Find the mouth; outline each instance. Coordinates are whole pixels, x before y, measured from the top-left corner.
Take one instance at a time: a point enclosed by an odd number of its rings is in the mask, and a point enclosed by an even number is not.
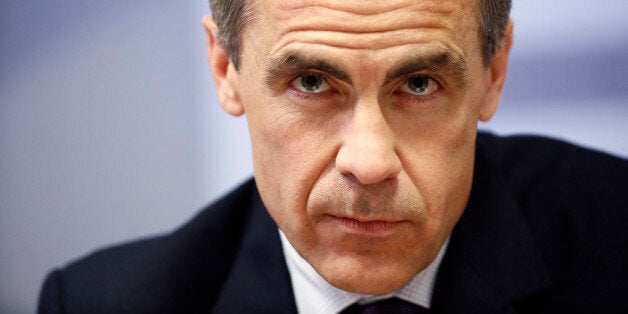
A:
[[[355,233],[366,234],[382,234],[393,231],[396,228],[404,222],[402,221],[396,221],[373,219],[374,220],[366,219],[365,220],[347,217],[336,216],[330,215],[332,219],[345,228]]]

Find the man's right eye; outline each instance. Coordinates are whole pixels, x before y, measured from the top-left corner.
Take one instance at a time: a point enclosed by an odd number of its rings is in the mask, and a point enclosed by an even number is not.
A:
[[[320,75],[309,73],[311,74],[305,74],[298,77],[291,82],[291,85],[296,89],[302,92],[307,93],[322,93],[327,91],[331,88],[329,84],[325,78]]]

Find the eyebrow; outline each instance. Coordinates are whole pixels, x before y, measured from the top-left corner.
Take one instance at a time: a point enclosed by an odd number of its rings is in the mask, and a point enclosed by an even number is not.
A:
[[[330,62],[316,57],[304,55],[303,53],[293,51],[279,54],[278,56],[268,59],[264,66],[264,77],[265,81],[268,86],[273,86],[279,83],[287,77],[295,76],[306,71],[319,71],[327,74],[341,81],[351,83],[349,76],[339,65]]]
[[[384,85],[386,85],[397,79],[417,72],[426,71],[441,73],[455,81],[458,87],[465,87],[469,76],[467,63],[463,57],[453,51],[445,49],[436,49],[436,51],[424,51],[416,52],[387,73]],[[264,66],[264,78],[267,86],[274,86],[280,83],[287,77],[297,76],[301,73],[308,71],[319,71],[334,77],[339,80],[351,84],[351,78],[342,67],[329,61],[313,56],[306,55],[299,51],[287,51],[267,60]]]
[[[441,73],[453,79],[459,87],[465,86],[469,76],[467,63],[463,57],[456,53],[450,50],[443,50],[434,52],[419,52],[404,61],[386,74],[385,85],[397,79],[417,72],[426,71]]]

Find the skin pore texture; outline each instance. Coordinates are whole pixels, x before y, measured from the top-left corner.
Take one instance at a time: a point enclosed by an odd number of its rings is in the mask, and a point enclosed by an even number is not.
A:
[[[252,1],[254,16],[244,31],[239,71],[235,69],[217,38],[218,29],[210,16],[202,19],[208,35],[208,53],[221,107],[234,116],[246,114],[252,142],[255,180],[266,208],[298,253],[324,278],[335,287],[353,292],[383,294],[401,287],[432,262],[464,210],[471,189],[477,122],[490,119],[497,107],[506,73],[508,55],[512,40],[512,23],[508,23],[505,39],[488,67],[483,66],[476,14],[477,3],[470,1],[282,1]]]

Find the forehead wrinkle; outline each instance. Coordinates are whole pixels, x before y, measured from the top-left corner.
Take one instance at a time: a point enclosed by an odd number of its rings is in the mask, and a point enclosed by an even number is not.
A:
[[[366,6],[362,6],[356,5],[350,1],[320,0],[316,0],[312,1],[280,1],[279,7],[284,10],[296,10],[311,7],[325,7],[331,9],[348,12],[352,11],[351,13],[358,15],[368,15],[377,14],[393,10],[397,10],[407,5],[400,1],[373,2]]]
[[[320,0],[308,1],[281,1],[278,6],[281,9],[286,11],[293,10],[299,10],[311,8],[326,8],[332,10],[345,12],[349,14],[360,16],[377,15],[407,9],[415,11],[420,11],[438,13],[451,13],[454,9],[455,4],[450,2],[444,3],[441,1],[427,1],[425,0],[420,3],[416,1],[390,1],[392,0],[378,2],[364,1],[352,1]]]
[[[265,18],[269,25],[285,27],[278,31],[283,34],[300,30],[323,31],[332,31],[350,33],[381,33],[389,31],[404,29],[440,28],[453,30],[456,26],[456,21],[460,21],[464,13],[460,3],[456,3],[436,1],[399,1],[392,5],[387,0],[381,4],[368,1],[367,5],[360,2],[356,4],[351,1],[288,1],[282,2],[270,1],[265,4]],[[457,15],[454,19],[451,15]]]
[[[395,47],[418,44],[426,44],[431,42],[429,36],[424,33],[415,33],[414,36],[408,36],[407,32],[411,32],[414,30],[402,30],[390,32],[386,34],[375,34],[371,33],[363,34],[355,34],[314,30],[303,30],[299,31],[294,31],[284,35],[275,43],[271,51],[276,51],[292,44],[305,45],[320,45],[334,48],[373,51],[377,51]],[[432,32],[441,32],[441,29],[433,29]]]
[[[362,17],[355,18],[336,11],[331,11],[327,12],[321,12],[311,13],[312,18],[303,19],[298,17],[300,13],[286,18],[286,27],[284,31],[286,33],[297,31],[322,31],[353,34],[365,34],[369,33],[378,34],[406,30],[439,29],[455,29],[453,23],[439,15],[420,16],[422,17],[400,19],[399,16],[408,16],[412,14],[403,15],[399,14],[385,14],[376,16]]]
[[[365,27],[361,27],[362,23],[353,23],[349,21],[338,24],[337,20],[348,20],[346,19],[300,19],[296,18],[283,24],[284,28],[279,31],[274,47],[282,47],[287,42],[308,42],[346,48],[376,50],[407,44],[418,43],[429,40],[430,34],[439,33],[443,34],[454,33],[454,25],[446,20],[431,17],[418,20],[402,21],[398,23],[394,23],[387,20],[388,25],[373,26],[382,23],[370,23]]]
[[[461,7],[465,2],[458,2],[424,1],[420,2],[398,1],[393,4],[393,11],[388,10],[391,4],[387,2],[380,5],[370,2],[366,5],[356,4],[351,4],[351,1],[310,1],[263,1],[262,5],[265,12],[261,14],[269,28],[265,31],[275,31],[269,52],[276,51],[292,42],[307,42],[341,48],[373,50],[384,49],[401,45],[424,42],[429,34],[436,32],[444,34],[459,33],[459,18],[442,15],[454,14],[464,16]],[[374,14],[364,17],[358,16],[353,12]]]

